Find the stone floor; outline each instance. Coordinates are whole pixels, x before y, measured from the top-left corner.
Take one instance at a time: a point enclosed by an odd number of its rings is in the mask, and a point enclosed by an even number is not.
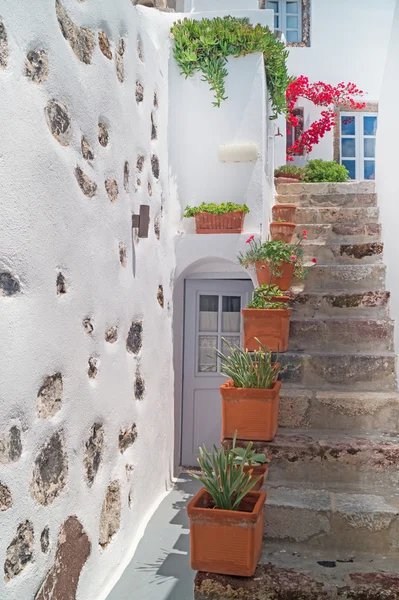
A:
[[[186,511],[187,503],[200,487],[199,483],[192,479],[186,474],[182,474],[170,494],[164,499],[151,519],[139,544],[136,553],[119,581],[108,596],[107,600],[130,600],[134,598],[138,600],[193,600],[193,593],[195,572],[190,569],[189,558],[189,526]]]

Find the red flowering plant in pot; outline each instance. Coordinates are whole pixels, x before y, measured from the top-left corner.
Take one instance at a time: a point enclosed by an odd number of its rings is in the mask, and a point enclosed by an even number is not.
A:
[[[251,450],[251,445],[247,446],[241,464],[237,464],[235,453],[229,447],[217,449],[214,445],[212,453],[205,446],[200,449],[199,465],[201,469],[201,475],[191,475],[205,485],[188,504],[187,511],[190,522],[190,547],[191,569],[229,575],[249,577],[253,576],[261,554],[264,522],[264,507],[267,493],[253,490],[259,481],[249,472],[245,472],[244,467]]]

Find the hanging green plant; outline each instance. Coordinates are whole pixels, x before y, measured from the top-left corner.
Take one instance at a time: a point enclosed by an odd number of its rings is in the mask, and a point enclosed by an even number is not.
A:
[[[171,29],[174,40],[174,56],[181,69],[181,73],[187,78],[192,76],[197,72],[201,72],[203,81],[207,82],[214,93],[214,106],[220,107],[222,101],[227,99],[225,89],[225,80],[228,74],[226,64],[229,56],[239,57],[258,52],[263,52],[264,58],[267,82],[273,113],[270,118],[275,119],[280,114],[287,114],[286,89],[293,79],[288,76],[286,61],[289,53],[284,44],[276,38],[267,26],[255,25],[250,24],[248,19],[228,16],[220,18],[196,20],[186,19],[177,21]]]

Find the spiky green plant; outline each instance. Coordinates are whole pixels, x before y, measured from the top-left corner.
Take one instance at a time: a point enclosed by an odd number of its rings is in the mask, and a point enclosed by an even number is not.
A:
[[[251,353],[237,346],[231,346],[227,340],[223,338],[223,340],[230,352],[226,355],[217,349],[215,351],[221,362],[220,370],[223,374],[232,379],[234,387],[243,388],[270,389],[273,385],[281,370],[280,365],[276,362],[272,363],[272,354],[257,338],[256,340],[260,348]]]

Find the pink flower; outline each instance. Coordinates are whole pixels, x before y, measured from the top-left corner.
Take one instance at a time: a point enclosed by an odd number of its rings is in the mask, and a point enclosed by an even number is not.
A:
[[[303,235],[307,235],[307,230],[305,229],[303,229],[302,232]]]
[[[296,260],[297,256],[294,254],[292,255],[291,255],[290,259],[292,260]]]
[[[305,234],[303,237],[304,240],[307,240],[308,238],[307,234],[306,236]]]
[[[254,237],[256,236],[252,235],[246,240],[246,243],[251,243],[254,239]]]
[[[317,259],[316,258],[312,258],[312,263],[316,264],[317,263]]]

